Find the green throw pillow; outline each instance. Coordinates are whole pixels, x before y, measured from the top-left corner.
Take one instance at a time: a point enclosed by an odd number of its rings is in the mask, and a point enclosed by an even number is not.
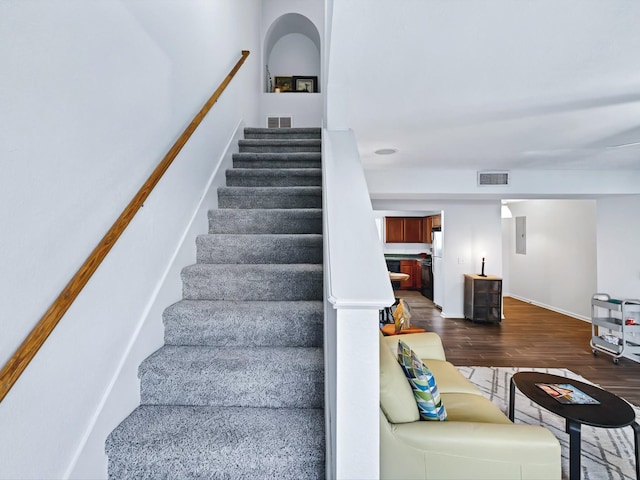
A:
[[[421,419],[426,420],[436,420],[441,421],[446,420],[447,414],[436,385],[435,379],[432,373],[409,347],[403,341],[399,340],[398,345],[398,360],[412,388],[417,404]]]

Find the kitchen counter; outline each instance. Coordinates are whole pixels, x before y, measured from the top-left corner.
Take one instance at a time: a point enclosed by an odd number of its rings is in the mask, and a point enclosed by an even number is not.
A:
[[[410,275],[408,274],[396,272],[389,272],[390,279],[392,282],[397,281],[401,281],[410,279]]]
[[[420,254],[384,254],[385,261],[386,260],[396,261],[407,260],[423,260],[430,257],[432,256],[428,253],[425,259],[425,257],[421,257]]]

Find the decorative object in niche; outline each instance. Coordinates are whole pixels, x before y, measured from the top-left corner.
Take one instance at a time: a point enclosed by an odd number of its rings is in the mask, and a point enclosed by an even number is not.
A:
[[[281,92],[285,92],[292,91],[293,77],[289,76],[275,76],[275,90],[279,90]]]
[[[298,92],[311,93],[317,93],[318,89],[317,86],[317,76],[294,76],[293,81],[294,91]]]
[[[273,82],[273,80],[267,64],[266,67],[266,74],[267,88],[267,92],[271,92],[274,91]]]

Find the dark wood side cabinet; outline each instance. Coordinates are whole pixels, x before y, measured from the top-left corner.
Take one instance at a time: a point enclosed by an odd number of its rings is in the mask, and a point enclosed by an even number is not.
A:
[[[474,322],[484,322],[499,323],[502,318],[502,278],[490,275],[484,277],[476,274],[465,274],[464,279],[464,317]]]

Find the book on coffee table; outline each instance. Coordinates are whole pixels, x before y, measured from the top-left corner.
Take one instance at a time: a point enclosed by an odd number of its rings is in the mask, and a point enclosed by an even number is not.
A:
[[[536,386],[540,388],[560,403],[567,404],[591,404],[596,405],[601,403],[592,397],[581,391],[581,390],[570,384],[546,383],[536,383]]]

